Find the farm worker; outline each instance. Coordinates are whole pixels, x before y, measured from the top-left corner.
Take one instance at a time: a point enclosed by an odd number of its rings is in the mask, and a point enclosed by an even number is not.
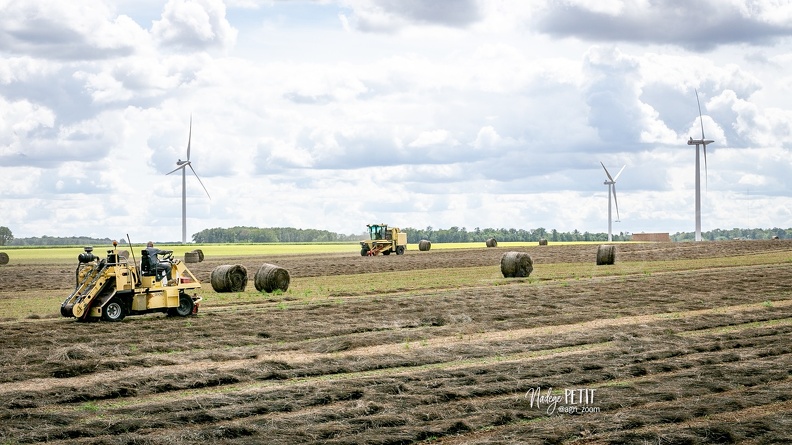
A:
[[[169,284],[172,280],[171,273],[172,266],[170,262],[166,261],[160,261],[157,255],[171,254],[174,251],[170,250],[162,250],[155,247],[153,241],[148,241],[146,249],[148,253],[150,263],[155,272],[162,270],[166,272],[166,277]]]

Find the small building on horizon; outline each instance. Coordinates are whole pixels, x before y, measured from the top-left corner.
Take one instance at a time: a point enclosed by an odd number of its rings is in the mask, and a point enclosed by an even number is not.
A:
[[[632,233],[632,241],[651,242],[671,242],[670,235],[669,233]]]

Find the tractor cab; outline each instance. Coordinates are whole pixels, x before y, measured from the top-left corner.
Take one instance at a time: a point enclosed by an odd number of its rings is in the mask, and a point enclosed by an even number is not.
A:
[[[375,225],[368,225],[368,228],[371,240],[380,240],[386,238],[388,232],[387,225],[373,224]]]

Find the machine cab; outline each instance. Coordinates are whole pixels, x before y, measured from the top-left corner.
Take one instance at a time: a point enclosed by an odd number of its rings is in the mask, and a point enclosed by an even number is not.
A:
[[[370,240],[380,240],[386,238],[387,230],[387,225],[381,225],[375,224],[373,225],[368,225],[370,236]]]

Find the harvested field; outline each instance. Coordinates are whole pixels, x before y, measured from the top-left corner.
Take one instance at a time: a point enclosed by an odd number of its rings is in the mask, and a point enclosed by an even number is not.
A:
[[[204,443],[238,444],[259,443],[491,444],[498,443],[576,444],[791,443],[792,435],[792,241],[777,240],[671,244],[618,244],[616,265],[596,267],[597,245],[508,248],[529,253],[535,267],[529,278],[501,278],[500,261],[504,248],[410,251],[401,256],[365,257],[339,254],[213,258],[188,266],[204,284],[200,315],[186,318],[152,315],[129,317],[119,323],[80,323],[57,316],[61,301],[72,288],[75,264],[7,265],[0,268],[0,304],[24,305],[31,292],[52,296],[52,307],[35,318],[4,318],[0,324],[0,443],[153,444]],[[208,277],[219,264],[240,264],[253,271],[263,263],[279,264],[292,276],[289,291],[278,295],[251,293],[236,297],[212,292]]]

